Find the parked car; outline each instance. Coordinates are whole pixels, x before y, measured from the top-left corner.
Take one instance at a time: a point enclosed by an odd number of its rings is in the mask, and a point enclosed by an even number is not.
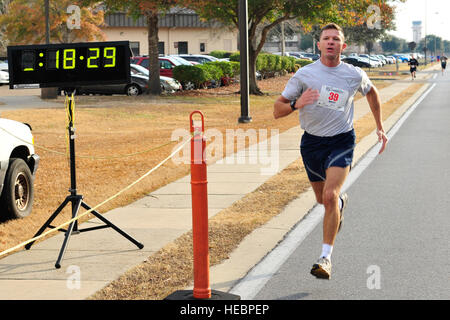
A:
[[[379,58],[383,60],[385,64],[391,64],[391,62],[388,58],[387,60],[387,57],[381,54],[376,56],[380,57]]]
[[[353,57],[348,57],[343,59],[342,61],[349,64],[353,65],[357,67],[363,68],[367,68],[371,67],[369,62],[366,61],[358,57],[352,56]]]
[[[176,57],[180,57],[188,61],[195,62],[202,64],[207,62],[222,61],[229,61],[229,59],[220,59],[213,56],[208,55],[204,55],[186,54],[179,54],[181,55],[176,55]]]
[[[9,83],[9,73],[4,71],[0,70],[0,85],[7,84]]]
[[[313,61],[313,59],[304,55],[304,53],[296,52],[287,52],[288,56],[292,56],[299,59],[303,59],[306,60]]]
[[[148,77],[143,75],[135,74],[131,74],[131,82],[126,84],[117,84],[107,85],[103,84],[78,86],[76,88],[76,95],[91,94],[99,94],[104,95],[121,94],[125,94],[129,96],[136,96],[142,94],[148,90]],[[62,90],[60,87],[57,91],[62,95]]]
[[[395,64],[396,62],[396,58],[393,56],[388,56],[385,58],[387,58],[390,64]]]
[[[34,147],[34,141],[30,125],[7,119],[0,119],[0,219],[3,220],[13,218],[22,218],[31,214],[34,197],[34,181],[40,158],[35,152]]]
[[[182,90],[182,87],[180,83],[175,79],[168,77],[162,76],[160,75],[161,90],[164,92],[172,92]],[[130,68],[132,75],[143,75],[148,78],[150,74],[148,69],[142,66],[133,64],[130,64]]]
[[[371,59],[378,63],[378,66],[381,67],[385,65],[385,62],[380,58],[376,55],[370,55],[370,59]]]
[[[8,84],[9,83],[9,79],[8,64],[6,63],[0,63],[0,85],[4,84]]]
[[[314,61],[318,60],[319,58],[320,60],[320,55],[318,54],[309,53],[306,53],[302,55],[308,58],[310,58]]]
[[[372,58],[368,55],[366,54],[362,54],[358,57],[366,59],[370,64],[371,66],[371,68],[376,68],[381,66],[382,65],[380,61],[377,59]]]
[[[160,75],[168,77],[173,78],[173,68],[180,65],[192,65],[191,63],[181,58],[177,58],[172,56],[159,56],[160,70]],[[130,63],[140,65],[148,69],[149,69],[149,56],[141,56],[139,57],[133,57]]]
[[[407,55],[399,54],[394,54],[393,56],[402,63],[407,62],[409,61],[409,57],[405,56]]]

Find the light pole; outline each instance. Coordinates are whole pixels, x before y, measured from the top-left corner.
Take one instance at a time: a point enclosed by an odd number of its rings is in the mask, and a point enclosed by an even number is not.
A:
[[[436,45],[437,36],[435,33],[434,42],[434,53],[435,51],[434,55],[437,62],[437,52],[436,48],[437,50]],[[436,15],[437,15],[440,13],[438,12],[433,13]]]
[[[425,1],[425,41],[424,45],[425,61],[425,65],[427,65],[427,1]]]
[[[46,44],[50,44],[50,31],[49,10],[49,0],[45,0],[44,6],[45,8],[45,38]],[[41,88],[41,98],[44,99],[56,99],[57,97],[57,88]]]
[[[249,115],[249,67],[248,44],[248,9],[247,0],[239,0],[239,23],[240,45],[240,83],[241,105],[241,115],[238,120],[239,123],[248,123],[252,121],[252,119]]]

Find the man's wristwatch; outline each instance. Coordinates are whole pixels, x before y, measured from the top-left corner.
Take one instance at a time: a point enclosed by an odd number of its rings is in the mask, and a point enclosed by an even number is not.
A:
[[[293,111],[297,110],[295,107],[296,101],[298,100],[294,100],[290,101],[290,106]]]

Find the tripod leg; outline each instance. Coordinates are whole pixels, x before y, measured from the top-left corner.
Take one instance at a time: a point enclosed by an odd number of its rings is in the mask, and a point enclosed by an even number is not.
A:
[[[60,263],[63,258],[69,240],[75,225],[76,225],[77,221],[73,221],[69,226],[65,234],[65,236],[59,255],[57,260],[55,264],[55,268],[59,269],[61,267]],[[80,208],[80,205],[82,201],[80,197],[76,200],[72,200],[72,219],[76,217],[78,212]]]
[[[69,202],[69,198],[66,198],[64,201],[51,216],[45,223],[38,231],[34,236],[33,238],[38,236],[44,232],[49,226],[51,223],[62,210],[68,203]],[[29,250],[34,243],[34,241],[26,245],[24,249]]]
[[[120,229],[109,221],[96,211],[94,210],[95,211],[90,212],[107,225],[109,226],[133,243],[140,249],[141,249],[145,246],[144,245],[140,243],[133,238],[122,230]],[[86,210],[90,210],[91,208],[86,203],[82,202],[81,204]]]

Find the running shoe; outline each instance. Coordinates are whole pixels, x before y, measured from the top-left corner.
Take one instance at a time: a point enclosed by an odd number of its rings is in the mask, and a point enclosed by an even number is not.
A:
[[[331,277],[331,266],[332,268],[331,262],[329,259],[322,257],[318,259],[318,260],[313,266],[311,270],[311,274],[320,279],[330,279]]]
[[[339,197],[342,201],[343,202],[343,206],[341,210],[340,211],[340,221],[338,231],[339,232],[341,228],[344,218],[344,211],[347,205],[348,201],[348,197],[347,193],[344,193],[339,196]]]

